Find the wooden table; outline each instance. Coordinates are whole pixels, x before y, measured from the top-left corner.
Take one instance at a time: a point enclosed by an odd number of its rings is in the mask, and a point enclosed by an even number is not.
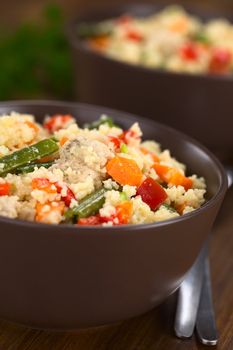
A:
[[[23,327],[4,322],[0,322],[0,349],[5,350],[121,350],[191,350],[202,349],[207,348],[197,343],[195,337],[187,341],[181,341],[174,336],[173,327],[173,322],[176,296],[172,296],[162,305],[156,309],[140,317],[123,322],[119,324],[92,329],[79,331],[71,333],[67,332],[57,332],[33,330]],[[213,293],[214,301],[217,317],[217,323],[220,335],[218,350],[233,350],[233,187],[228,193],[214,229],[210,251],[210,260],[212,271]]]

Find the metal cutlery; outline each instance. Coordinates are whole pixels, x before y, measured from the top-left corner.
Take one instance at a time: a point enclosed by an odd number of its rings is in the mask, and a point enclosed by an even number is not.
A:
[[[194,264],[187,274],[178,291],[178,299],[176,312],[174,330],[175,328],[175,334],[180,338],[190,338],[193,334],[196,325],[197,336],[200,342],[205,345],[216,345],[218,340],[214,310],[212,301],[211,284],[208,256],[208,240],[207,240]],[[233,167],[225,167],[228,179],[228,189],[233,185]]]
[[[190,338],[193,334],[195,326],[200,299],[203,279],[204,275],[204,265],[207,254],[208,248],[208,243],[207,240],[194,264],[187,274],[179,289],[178,296],[177,306],[175,320],[175,331],[176,335],[180,338]]]
[[[211,285],[210,273],[208,257],[206,257],[204,264],[204,275],[200,301],[196,322],[196,330],[198,338],[202,344],[207,345],[216,345],[218,340],[218,336],[215,321],[215,317],[212,300]]]

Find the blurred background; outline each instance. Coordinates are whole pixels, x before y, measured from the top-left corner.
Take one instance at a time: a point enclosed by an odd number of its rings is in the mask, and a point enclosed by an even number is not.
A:
[[[73,75],[70,54],[64,30],[65,24],[69,19],[88,9],[109,6],[109,0],[97,0],[93,1],[83,0],[62,0],[52,1],[11,0],[0,2],[0,65],[1,69],[0,78],[0,100],[31,98],[46,98],[65,99],[72,100],[74,97],[73,88],[74,84],[72,79]],[[196,0],[174,1],[160,0],[163,4],[172,3],[188,4],[190,3],[201,4],[203,7],[233,13],[233,0]],[[111,5],[125,3],[125,0],[111,0]],[[129,3],[136,1],[128,0]]]

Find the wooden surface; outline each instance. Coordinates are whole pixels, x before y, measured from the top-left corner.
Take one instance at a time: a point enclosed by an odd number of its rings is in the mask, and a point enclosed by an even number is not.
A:
[[[176,296],[172,296],[162,305],[156,309],[140,317],[123,322],[119,324],[69,333],[70,332],[57,332],[33,330],[20,326],[4,322],[0,322],[0,349],[4,350],[121,350],[189,350],[204,349],[205,347],[198,344],[195,338],[187,341],[182,341],[174,337],[173,328],[173,319],[175,306]],[[218,350],[233,350],[233,214],[233,187],[228,193],[214,229],[210,251],[210,260],[212,272],[213,294],[217,318],[217,323],[220,335]]]

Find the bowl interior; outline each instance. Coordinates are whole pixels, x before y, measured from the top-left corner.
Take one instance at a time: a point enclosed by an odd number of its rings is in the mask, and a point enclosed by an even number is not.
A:
[[[70,113],[76,118],[81,126],[86,122],[95,120],[99,118],[101,114],[106,114],[111,116],[115,122],[125,129],[129,128],[134,123],[138,121],[143,132],[143,140],[154,140],[160,143],[163,149],[169,149],[172,155],[180,161],[186,164],[189,174],[196,174],[205,178],[208,185],[208,191],[207,196],[209,200],[218,193],[226,180],[224,171],[221,165],[211,152],[191,138],[173,129],[150,120],[125,113],[102,107],[93,106],[82,104],[44,101],[35,102],[24,101],[20,102],[10,102],[0,103],[0,115],[14,111],[21,113],[33,114],[40,123],[46,115],[61,114],[65,114]]]

